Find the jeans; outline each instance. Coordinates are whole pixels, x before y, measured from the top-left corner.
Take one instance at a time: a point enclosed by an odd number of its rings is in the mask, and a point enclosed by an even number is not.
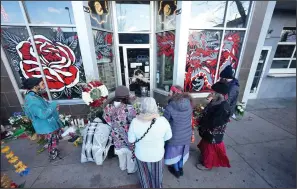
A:
[[[181,171],[179,170],[183,168],[183,157],[182,157],[179,162],[178,162],[174,164],[173,165],[174,170],[175,168],[175,171]]]

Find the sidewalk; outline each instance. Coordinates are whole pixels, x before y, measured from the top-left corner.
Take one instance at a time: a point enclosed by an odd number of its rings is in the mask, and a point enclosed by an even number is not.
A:
[[[296,188],[296,99],[271,99],[269,100],[250,100],[247,107],[247,111],[243,119],[239,121],[233,121],[229,124],[225,138],[225,142],[227,146],[227,152],[230,159],[231,168],[217,168],[210,171],[201,171],[195,168],[195,165],[199,152],[196,147],[199,140],[197,135],[195,145],[191,145],[190,157],[184,168],[184,176],[178,179],[171,175],[165,167],[164,172],[164,187],[190,187],[197,188],[201,187],[240,188],[266,188],[277,187]],[[26,187],[40,188],[83,187],[130,187],[136,187],[138,182],[137,175],[129,175],[125,172],[120,171],[117,158],[110,160],[107,159],[102,166],[97,166],[93,163],[88,163],[80,164],[80,158],[81,148],[72,145],[66,142],[62,142],[60,146],[64,159],[49,164],[46,152],[36,156],[36,143],[28,140],[16,140],[8,144],[19,158],[31,168],[30,174],[24,177],[20,177],[14,172],[13,168],[2,155],[1,158],[1,172],[7,173],[15,182],[20,183],[26,179]]]

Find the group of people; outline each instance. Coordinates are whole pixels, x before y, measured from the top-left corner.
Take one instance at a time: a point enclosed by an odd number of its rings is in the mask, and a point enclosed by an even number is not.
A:
[[[158,107],[154,98],[150,97],[144,97],[140,99],[140,112],[137,112],[129,99],[130,93],[128,88],[124,86],[120,86],[116,88],[115,97],[111,102],[104,107],[104,111],[102,117],[111,128],[111,134],[114,153],[119,157],[119,165],[121,170],[127,170],[129,175],[137,171],[142,188],[158,188],[162,187],[163,173],[164,164],[168,166],[168,170],[177,178],[184,175],[184,165],[189,157],[190,146],[192,134],[192,125],[193,103],[191,96],[187,93],[179,86],[171,86],[169,97],[163,116],[159,115]],[[214,167],[230,167],[223,139],[227,124],[235,111],[239,87],[237,79],[233,78],[232,66],[227,66],[220,74],[221,79],[211,86],[213,91],[207,98],[208,103],[203,111],[199,120],[199,134],[202,138],[198,145],[201,154],[198,160],[196,167],[201,170],[210,169]],[[59,123],[57,115],[58,106],[53,102],[49,103],[44,100],[38,95],[38,91],[44,88],[43,81],[32,78],[25,82],[25,86],[28,90],[25,100],[25,111],[28,116],[33,122],[33,126],[38,134],[46,134],[51,133],[57,130]]]

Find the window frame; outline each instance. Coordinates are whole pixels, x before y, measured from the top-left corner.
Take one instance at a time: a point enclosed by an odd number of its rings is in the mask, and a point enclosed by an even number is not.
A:
[[[243,41],[242,43],[241,50],[239,54],[239,56],[237,68],[235,74],[235,78],[238,78],[240,68],[242,61],[242,57],[244,50],[245,52],[247,34],[249,30],[251,22],[251,18],[253,14],[254,10],[255,2],[253,1],[249,1],[250,3],[247,18],[248,19],[245,27],[240,28],[228,27],[227,26],[227,16],[231,7],[229,7],[230,1],[226,1],[226,5],[225,9],[223,27],[200,27],[196,28],[190,27],[188,29],[188,34],[189,36],[190,31],[201,30],[218,30],[222,31],[222,37],[220,42],[220,46],[218,58],[217,60],[221,60],[222,48],[224,44],[224,37],[226,33],[226,31],[244,31]],[[197,98],[201,97],[205,97],[210,93],[208,92],[199,92],[195,93],[191,93],[192,97]],[[219,61],[217,64],[216,72],[214,80],[214,84],[218,79],[219,67]],[[188,36],[186,40],[188,41]]]
[[[274,58],[273,56],[271,64],[268,74],[272,75],[279,74],[295,74],[296,76],[296,68],[290,68],[292,61],[296,61],[296,57],[294,57],[294,55],[296,52],[296,42],[282,42],[280,41],[282,36],[282,34],[285,28],[295,28],[296,31],[296,26],[284,26],[280,34],[279,38],[279,42],[277,43],[276,50],[279,46],[284,45],[290,45],[295,46],[293,51],[291,57],[287,58],[275,58],[275,55],[276,51],[275,49]],[[271,67],[273,63],[274,60],[288,60],[289,62],[287,68],[273,68]]]
[[[27,31],[30,38],[34,37],[32,36],[33,27],[55,27],[70,28],[74,28],[77,30],[77,26],[79,22],[75,19],[75,15],[74,18],[75,22],[71,24],[42,24],[30,23],[29,20],[29,15],[28,17],[26,6],[23,1],[18,1],[18,5],[20,8],[24,19],[24,23],[1,23],[1,27],[4,26],[10,26],[14,27],[18,26],[25,27]],[[52,101],[54,101],[62,105],[70,105],[81,104],[85,104],[83,100],[81,99],[61,99],[53,100],[50,93],[47,83],[45,82],[46,89],[45,89],[49,99],[47,100]],[[17,93],[22,94],[26,91],[26,90],[21,89],[17,84],[18,83],[13,83],[14,87],[18,89]],[[82,58],[84,63],[83,65],[85,70],[90,67],[90,65],[85,63],[86,62],[82,56]],[[73,7],[73,4],[70,0],[71,4],[71,7],[73,11],[73,15],[75,13],[76,8]],[[44,82],[45,80],[45,76],[43,72],[43,69],[41,69],[41,74]],[[37,52],[35,43],[32,43],[32,46],[35,52]],[[23,95],[21,95],[22,100],[21,98],[20,102],[22,106],[24,102]],[[15,77],[12,72],[11,74],[9,74],[10,79],[13,78],[12,81]],[[40,56],[37,56],[37,61],[39,65],[40,67],[41,65],[39,57]],[[3,64],[7,58],[6,53],[1,56],[5,57],[3,61]],[[91,24],[86,28],[92,30],[92,28]],[[80,40],[80,34],[77,32],[78,37]],[[118,83],[116,79],[116,85],[117,87]],[[112,31],[107,31],[113,33],[115,33]],[[1,43],[1,45],[1,50],[3,47]],[[86,80],[88,80],[87,75],[86,76]],[[95,76],[92,76],[96,78],[96,73]],[[94,48],[94,44],[89,44],[93,45]],[[83,53],[82,50],[81,53]],[[117,74],[116,70],[115,71]],[[117,79],[117,75],[116,78]]]

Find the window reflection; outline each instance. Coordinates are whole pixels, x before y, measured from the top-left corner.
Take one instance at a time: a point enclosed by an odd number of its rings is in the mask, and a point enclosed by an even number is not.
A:
[[[30,23],[39,24],[75,24],[72,8],[71,1],[25,1],[24,4],[26,8]]]
[[[289,62],[291,61],[287,60],[273,60],[271,67],[272,69],[281,68],[288,68]]]
[[[1,23],[24,23],[24,19],[20,8],[19,3],[18,1],[1,1]]]
[[[194,28],[196,29],[201,28],[201,29],[205,28],[218,27],[223,27],[224,19],[224,15],[226,6],[226,2],[224,1],[193,1],[192,4],[190,27],[190,28]]]
[[[274,58],[291,58],[293,52],[295,47],[295,45],[278,45],[277,49],[276,50]]]
[[[231,27],[238,28],[246,27],[247,24],[249,11],[251,3],[250,1],[230,1],[228,6],[229,6],[227,17],[227,27]]]
[[[133,2],[127,1],[117,1],[116,6],[117,13],[118,31],[121,32],[145,31],[150,31],[150,17],[149,19],[150,13],[150,2],[148,1],[131,1]]]
[[[296,42],[296,27],[285,27],[282,31],[281,35],[281,39],[280,42]]]

